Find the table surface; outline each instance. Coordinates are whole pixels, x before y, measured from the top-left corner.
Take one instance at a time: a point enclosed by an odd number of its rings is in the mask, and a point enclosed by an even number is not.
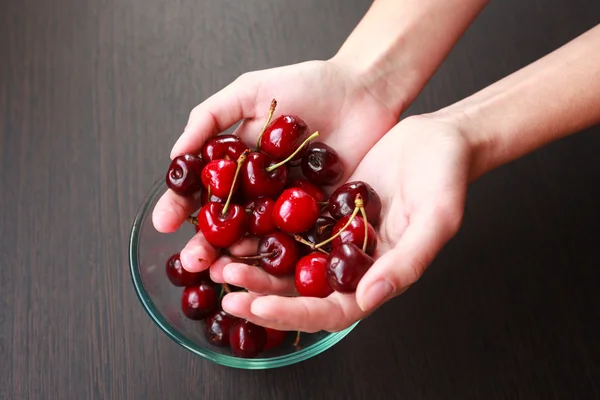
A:
[[[295,366],[266,371],[245,371],[216,366],[183,350],[156,328],[141,306],[132,288],[127,261],[128,234],[136,210],[149,188],[168,166],[168,152],[183,128],[192,107],[246,71],[330,57],[369,7],[368,0],[205,0],[3,0],[0,5],[0,399],[368,399],[583,399],[600,398],[600,277],[598,183],[600,179],[600,126],[556,143],[490,173],[470,187],[463,226],[416,286],[366,319],[342,342],[319,356]],[[405,115],[434,110],[471,94],[549,52],[600,22],[600,3],[596,0],[503,0],[488,5]]]

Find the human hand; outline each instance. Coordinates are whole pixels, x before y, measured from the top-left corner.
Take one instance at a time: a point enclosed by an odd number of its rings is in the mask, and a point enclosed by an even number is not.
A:
[[[312,132],[318,130],[320,134],[319,140],[333,146],[339,154],[345,169],[343,181],[349,176],[367,152],[398,120],[398,114],[385,106],[361,81],[361,77],[334,60],[309,62],[245,74],[192,110],[186,129],[172,149],[171,158],[184,153],[197,153],[208,138],[226,130],[243,119],[235,134],[252,146],[255,142],[267,118],[271,101],[275,98],[278,103],[275,115],[288,114],[297,115],[307,123]],[[162,232],[174,232],[199,206],[199,200],[183,198],[168,190],[157,203],[153,212],[153,222],[156,229]],[[207,268],[218,258],[218,253],[198,232],[181,251],[182,266],[191,271],[199,271]]]
[[[471,178],[472,146],[453,123],[425,116],[407,118],[399,123],[368,152],[348,180],[368,182],[381,197],[383,207],[375,262],[361,280],[355,293],[343,294],[335,292],[326,298],[292,297],[294,286],[293,278],[274,278],[261,269],[228,260],[216,263],[211,270],[211,278],[247,288],[249,292],[238,292],[227,294],[222,301],[223,310],[266,327],[284,330],[297,330],[305,332],[342,330],[366,316],[383,303],[400,294],[418,280],[447,241],[453,237],[461,224],[467,185]],[[256,246],[248,245],[238,251],[249,254],[256,251]]]

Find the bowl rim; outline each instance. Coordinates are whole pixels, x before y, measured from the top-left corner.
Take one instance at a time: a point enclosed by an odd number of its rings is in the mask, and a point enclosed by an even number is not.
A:
[[[129,263],[131,279],[137,296],[146,312],[161,331],[179,345],[198,356],[224,366],[243,369],[267,369],[287,366],[301,362],[320,354],[333,346],[344,338],[357,326],[360,321],[356,322],[346,329],[336,332],[330,333],[324,338],[313,344],[293,353],[270,358],[239,358],[219,353],[207,348],[198,346],[170,324],[158,309],[152,300],[143,283],[140,271],[139,258],[139,246],[141,229],[149,214],[151,205],[159,194],[167,190],[164,178],[159,178],[154,183],[139,207],[130,231],[129,240]]]

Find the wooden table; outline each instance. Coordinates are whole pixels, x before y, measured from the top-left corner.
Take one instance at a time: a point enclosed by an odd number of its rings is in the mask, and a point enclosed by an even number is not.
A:
[[[489,174],[471,186],[463,227],[415,287],[368,318],[341,343],[313,359],[284,369],[251,372],[220,367],[192,355],[167,338],[150,320],[133,292],[127,262],[127,240],[134,213],[153,181],[165,171],[171,146],[182,130],[192,107],[244,72],[331,56],[370,5],[368,0],[204,0],[2,0],[0,10],[0,398],[10,400],[35,399],[369,399],[600,399],[600,218],[598,192],[600,177],[600,126],[556,143]],[[434,110],[464,97],[540,57],[600,22],[600,2],[591,0],[506,0],[493,2],[471,27],[406,115]]]

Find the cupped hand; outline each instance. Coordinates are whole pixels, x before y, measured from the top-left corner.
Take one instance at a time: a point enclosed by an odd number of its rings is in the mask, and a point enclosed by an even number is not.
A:
[[[367,152],[398,120],[398,115],[379,100],[361,82],[361,77],[337,62],[331,61],[314,61],[283,67],[248,73],[241,76],[232,83],[193,109],[183,133],[172,148],[171,159],[183,153],[199,153],[202,146],[209,137],[225,131],[240,121],[235,133],[253,147],[268,116],[272,99],[276,99],[278,104],[274,116],[285,114],[297,115],[307,123],[311,132],[320,131],[318,140],[333,146],[339,154],[346,169],[342,181],[349,176]],[[184,198],[168,190],[157,203],[153,211],[153,224],[158,231],[167,233],[176,231],[189,215],[199,208],[201,200]],[[192,238],[181,252],[182,266],[191,271],[204,270],[216,261],[218,254],[199,233]]]
[[[453,123],[439,120],[430,116],[409,117],[399,123],[370,150],[349,178],[352,181],[360,180],[369,183],[380,195],[383,206],[375,262],[360,281],[355,294],[341,294],[336,292],[325,298],[293,297],[293,279],[279,279],[270,276],[259,268],[225,260],[216,264],[211,274],[231,284],[246,287],[249,292],[230,293],[223,298],[222,307],[228,312],[267,327],[284,330],[297,330],[306,332],[342,330],[365,317],[382,304],[403,292],[418,280],[445,244],[455,235],[461,224],[467,186],[470,180],[470,168],[473,152],[472,147]],[[252,252],[251,245],[239,252]],[[343,140],[340,134],[334,140]],[[334,148],[343,144],[334,142]]]

